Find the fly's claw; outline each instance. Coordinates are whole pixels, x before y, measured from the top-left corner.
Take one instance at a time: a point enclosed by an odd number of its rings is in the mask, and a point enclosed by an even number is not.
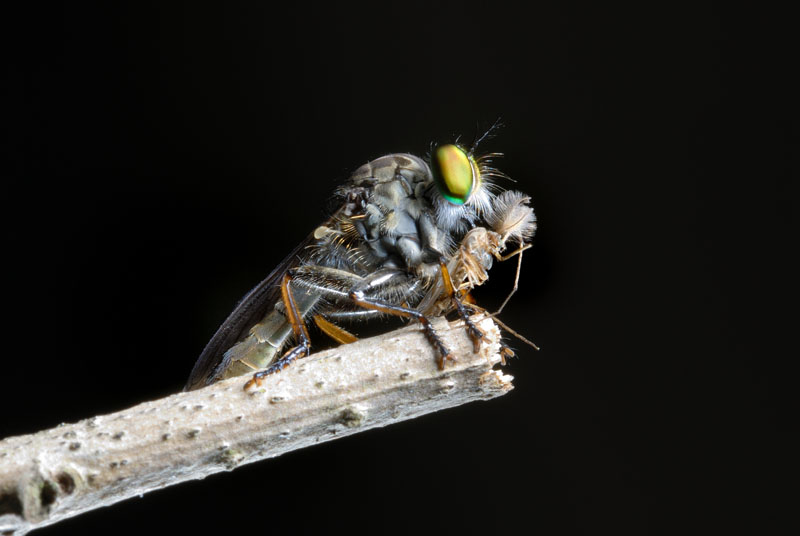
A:
[[[469,336],[473,343],[473,352],[476,353],[479,351],[481,342],[485,337],[484,332],[473,323],[468,317],[464,319],[467,332]]]
[[[260,388],[266,376],[279,372],[295,361],[297,358],[307,356],[309,349],[308,345],[300,345],[285,353],[282,357],[265,369],[254,373],[253,377],[244,385],[244,390],[248,392],[254,385]]]
[[[439,370],[444,370],[446,365],[447,361],[454,363],[456,362],[456,358],[445,345],[436,332],[433,327],[427,319],[423,319],[421,323],[423,324],[424,332],[429,341],[434,347],[438,353],[438,357],[437,361]]]
[[[262,377],[256,374],[254,374],[252,378],[245,383],[243,390],[248,391],[255,386],[260,387],[263,381]]]
[[[456,357],[450,353],[445,354],[440,354],[438,361],[438,366],[439,370],[445,370],[446,365],[447,361],[454,363],[457,361]]]

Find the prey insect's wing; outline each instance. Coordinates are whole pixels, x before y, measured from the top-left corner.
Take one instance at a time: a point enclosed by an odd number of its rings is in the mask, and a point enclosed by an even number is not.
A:
[[[224,353],[243,337],[276,303],[280,298],[280,283],[283,276],[288,270],[299,265],[302,260],[304,250],[316,239],[312,233],[303,241],[260,283],[246,294],[218,329],[212,338],[207,344],[196,362],[193,368],[184,390],[190,390],[206,386],[223,359]]]

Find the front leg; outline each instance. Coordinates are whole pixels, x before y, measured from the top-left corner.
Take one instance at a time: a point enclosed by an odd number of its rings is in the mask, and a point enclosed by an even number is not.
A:
[[[445,290],[445,293],[449,296],[457,311],[460,318],[464,321],[466,330],[473,343],[473,352],[478,353],[480,346],[480,342],[485,338],[485,334],[472,321],[470,317],[471,313],[469,306],[463,303],[462,298],[455,290],[444,258],[440,258],[439,263],[441,275]]]

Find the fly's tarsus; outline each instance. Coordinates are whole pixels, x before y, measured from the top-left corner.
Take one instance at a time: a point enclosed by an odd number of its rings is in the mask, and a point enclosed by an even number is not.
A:
[[[307,356],[311,347],[307,343],[296,346],[288,351],[280,358],[264,370],[254,373],[252,378],[243,386],[244,390],[250,390],[254,385],[260,387],[262,382],[265,377],[281,371],[292,363],[297,359]]]
[[[477,327],[472,321],[469,317],[465,317],[464,320],[467,332],[473,343],[473,352],[476,353],[479,351],[481,342],[485,336],[484,332]]]
[[[476,353],[479,351],[481,342],[485,336],[484,332],[474,324],[470,317],[475,311],[468,305],[463,302],[461,297],[457,294],[453,294],[452,299],[454,305],[459,316],[464,323],[466,331],[473,343],[473,352]]]
[[[473,352],[476,353],[480,350],[480,343],[486,335],[470,320],[470,308],[463,303],[461,295],[455,289],[447,265],[447,260],[443,257],[439,260],[440,273],[442,280],[445,294],[450,297],[460,317],[464,322],[467,333],[473,343]]]

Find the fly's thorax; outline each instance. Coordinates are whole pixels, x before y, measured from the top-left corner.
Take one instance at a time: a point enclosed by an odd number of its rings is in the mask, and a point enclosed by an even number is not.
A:
[[[423,265],[436,261],[431,255],[431,251],[444,252],[451,250],[453,241],[446,229],[440,229],[436,222],[434,206],[430,193],[433,189],[433,180],[429,166],[420,158],[407,154],[393,154],[376,159],[362,166],[353,173],[346,186],[338,192],[345,199],[346,213],[342,228],[351,229],[357,234],[361,250],[367,256],[378,266],[402,268],[417,272],[427,272]]]
[[[380,183],[392,181],[401,178],[407,182],[410,190],[415,191],[420,183],[424,186],[431,184],[433,180],[430,169],[426,162],[420,158],[410,154],[398,153],[384,156],[371,161],[363,165],[352,173],[344,189],[349,190],[353,188],[373,187]]]

